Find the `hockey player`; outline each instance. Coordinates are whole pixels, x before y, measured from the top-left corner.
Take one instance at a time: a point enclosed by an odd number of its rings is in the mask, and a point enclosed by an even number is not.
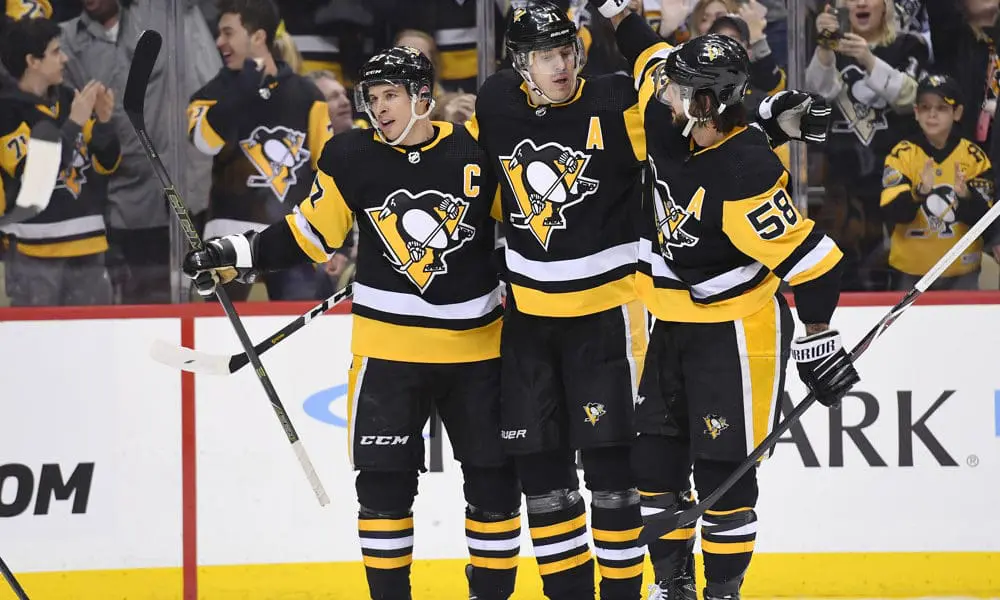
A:
[[[641,524],[639,496],[628,469],[633,403],[647,342],[645,311],[637,300],[633,282],[637,252],[635,223],[641,197],[640,175],[645,152],[636,95],[629,77],[580,78],[584,54],[575,24],[556,5],[539,1],[512,9],[506,28],[506,49],[514,65],[491,76],[480,89],[470,129],[478,131],[479,144],[488,152],[501,183],[505,258],[509,284],[502,339],[502,419],[505,450],[514,457],[526,499],[531,535],[546,596],[553,600],[594,599],[594,565],[587,533],[586,505],[580,494],[574,452],[580,449],[586,486],[592,492],[591,519],[603,600],[636,600],[640,597],[644,552],[635,544]]]
[[[633,462],[647,514],[677,510],[693,469],[696,490],[702,497],[713,492],[768,433],[779,413],[776,403],[783,390],[785,365],[790,353],[796,358],[800,377],[821,403],[834,407],[859,379],[836,331],[828,327],[838,301],[841,251],[796,210],[786,190],[788,176],[760,130],[749,126],[742,102],[749,83],[749,61],[744,49],[733,39],[713,33],[690,41],[675,50],[662,43],[638,15],[627,14],[623,0],[594,2],[617,27],[618,46],[635,67],[653,182],[642,233],[637,289],[656,320],[639,392]],[[707,599],[737,599],[752,554],[756,531],[757,479],[752,469],[707,512],[701,526]],[[658,583],[649,598],[697,599],[687,559],[695,538],[694,526],[674,531],[649,547]],[[791,312],[778,289],[782,279],[791,284],[806,335],[794,340]]]
[[[498,185],[487,159],[467,130],[446,122],[431,122],[433,69],[429,60],[413,48],[399,47],[377,54],[365,64],[356,87],[356,104],[367,113],[375,130],[359,129],[336,134],[325,146],[310,196],[289,217],[263,230],[209,240],[204,250],[187,255],[184,266],[205,295],[213,292],[212,276],[226,282],[238,274],[246,282],[255,274],[311,262],[325,262],[349,232],[355,218],[359,227],[357,279],[354,288],[352,351],[355,356],[349,373],[350,455],[357,477],[360,540],[371,596],[376,600],[410,599],[409,577],[414,537],[412,506],[424,460],[422,429],[435,404],[463,469],[472,597],[482,600],[503,600],[513,594],[520,539],[520,491],[513,468],[501,447],[499,419],[501,301],[497,269],[491,260],[496,233],[491,211]]]
[[[328,109],[321,93],[311,81],[294,73],[286,63],[276,60],[273,45],[279,22],[277,10],[271,0],[221,0],[218,46],[225,63],[217,76],[192,96],[188,109],[188,132],[192,143],[205,154],[214,156],[213,175],[205,234],[209,237],[240,233],[249,229],[260,230],[284,217],[307,196],[323,146],[332,134]],[[283,272],[270,274],[264,278],[271,300],[313,299],[316,295],[314,268],[307,264]],[[235,299],[247,299],[249,286],[236,286],[230,291]]]

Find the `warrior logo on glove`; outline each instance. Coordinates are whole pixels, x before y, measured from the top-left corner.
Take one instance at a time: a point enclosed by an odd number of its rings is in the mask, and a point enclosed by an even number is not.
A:
[[[509,215],[514,227],[530,230],[546,251],[553,231],[567,227],[565,211],[596,191],[599,185],[598,181],[583,176],[590,161],[590,155],[556,143],[548,143],[538,148],[530,138],[519,143],[510,156],[500,156],[502,169],[515,195],[520,212]]]
[[[250,176],[246,183],[248,187],[269,187],[280,201],[284,202],[288,190],[298,182],[296,171],[309,160],[311,153],[303,147],[307,137],[304,133],[281,126],[272,129],[265,126],[261,126],[254,129],[248,139],[241,141],[239,145],[248,159],[253,163],[259,174]]]
[[[463,223],[469,206],[466,201],[435,190],[425,191],[415,195],[406,190],[397,190],[389,195],[383,205],[365,211],[386,248],[384,254],[398,272],[403,274],[423,293],[430,285],[436,276],[448,272],[445,256],[460,248],[475,235],[477,229]]]

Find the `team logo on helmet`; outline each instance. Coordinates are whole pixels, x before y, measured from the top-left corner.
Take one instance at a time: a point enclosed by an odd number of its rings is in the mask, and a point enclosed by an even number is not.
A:
[[[271,128],[264,126],[259,126],[252,131],[249,138],[239,143],[241,149],[257,170],[259,174],[249,176],[246,183],[248,187],[270,188],[279,200],[283,202],[290,188],[298,182],[296,171],[310,159],[310,152],[304,147],[306,138],[304,133],[282,126]]]
[[[510,214],[511,223],[514,227],[530,230],[544,249],[548,249],[553,230],[565,229],[567,225],[565,211],[596,191],[600,182],[583,176],[592,156],[555,143],[547,143],[538,148],[532,140],[522,140],[510,155],[500,157],[502,169],[515,196],[518,211]]]
[[[523,8],[518,8],[514,10],[513,17],[513,22],[518,22],[527,14],[527,10]]]
[[[469,206],[465,200],[435,190],[425,191],[415,195],[402,189],[391,193],[382,205],[364,210],[385,246],[384,255],[398,272],[404,274],[423,294],[437,275],[448,273],[446,256],[464,245],[475,236],[476,229],[464,223]]]
[[[83,139],[83,135],[79,135],[74,149],[71,163],[59,173],[55,189],[65,189],[75,198],[79,198],[83,186],[88,180],[85,172],[90,169],[92,165],[91,155]]]
[[[673,259],[671,247],[680,248],[694,246],[698,242],[699,238],[686,232],[685,227],[692,215],[689,211],[679,205],[674,199],[669,185],[657,177],[655,166],[651,159],[650,164],[652,169],[654,181],[654,195],[653,199],[656,218],[657,234],[661,255],[667,259]]]

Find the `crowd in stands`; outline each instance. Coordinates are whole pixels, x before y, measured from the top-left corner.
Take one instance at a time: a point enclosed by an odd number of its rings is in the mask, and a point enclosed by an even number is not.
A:
[[[996,113],[1000,84],[996,43],[999,0],[635,0],[631,1],[663,38],[675,44],[712,31],[739,39],[751,57],[753,102],[788,87],[788,2],[803,1],[809,14],[808,56],[802,57],[804,90],[824,96],[834,109],[829,143],[809,149],[809,213],[843,248],[848,261],[844,291],[905,289],[996,199],[991,160],[1000,152]],[[174,81],[154,73],[146,103],[148,129],[161,154],[183,156],[185,199],[199,227],[221,219],[209,136],[196,143],[190,131],[173,131],[181,114],[198,106],[172,106],[171,84],[188,103],[223,70],[240,71],[242,64],[231,64],[230,29],[219,17],[239,6],[238,0],[6,0],[0,96],[23,94],[59,82],[77,91],[62,102],[89,114],[76,125],[81,141],[55,192],[96,199],[87,213],[77,205],[63,216],[0,226],[6,291],[12,305],[113,303],[138,304],[172,302],[170,218],[161,189],[120,104],[136,38],[143,29],[182,28],[184,41]],[[406,44],[426,54],[437,68],[435,119],[463,124],[475,111],[481,37],[477,22],[477,0],[274,0],[281,18],[272,46],[276,65],[306,77],[326,104],[328,135],[368,126],[366,115],[355,110],[351,79],[366,59],[382,48]],[[608,22],[588,10],[585,0],[556,0],[578,24],[588,58],[583,77],[615,73],[631,77]],[[320,299],[351,280],[355,246],[349,238],[328,263],[295,275],[292,281],[266,287],[270,300]],[[1000,261],[1000,237],[991,229],[971,253],[950,269],[937,287],[944,289],[977,289],[981,256]],[[46,48],[31,48],[34,58],[24,56],[24,29],[14,25],[20,19],[57,25],[62,77],[45,80]],[[0,214],[13,203],[24,161],[12,153],[21,126],[4,116],[0,172],[6,193],[0,196]],[[503,29],[508,15],[522,0],[478,0],[494,6],[496,68],[504,68]],[[86,277],[106,280],[110,292],[60,293],[64,272],[85,269]],[[288,212],[302,198],[285,199]],[[787,147],[776,149],[787,165]]]

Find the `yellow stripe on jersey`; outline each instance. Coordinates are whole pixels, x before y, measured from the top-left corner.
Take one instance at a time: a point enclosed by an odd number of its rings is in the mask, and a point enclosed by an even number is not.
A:
[[[477,117],[475,113],[473,113],[468,121],[465,122],[464,125],[469,134],[478,142],[480,129]]]
[[[92,155],[92,165],[96,173],[103,175],[113,174],[121,163],[123,154],[119,153],[114,164],[110,166],[104,166],[96,155]],[[82,132],[84,143],[89,145],[93,135],[93,130],[96,125],[96,119],[92,118],[85,124]]]
[[[748,199],[727,201],[723,205],[722,228],[727,237],[741,252],[774,270],[805,242],[814,227],[814,222],[801,216],[793,204],[786,190],[788,172],[783,172],[777,182],[766,192]],[[814,264],[807,265],[799,264],[796,269],[794,285],[819,277],[835,265],[840,255],[840,250],[832,244],[826,255],[810,257]],[[804,269],[809,271],[810,277],[805,277],[800,273]],[[813,269],[820,264],[827,265],[827,269]]]
[[[18,165],[26,158],[28,141],[30,134],[30,128],[26,122],[21,122],[15,130],[0,136],[0,168],[14,178],[17,174]]]
[[[299,205],[294,212],[286,217],[296,241],[301,249],[315,262],[324,262],[328,259],[327,248],[332,249],[340,247],[353,226],[353,214],[332,177],[320,170],[315,177],[310,196]]]
[[[502,223],[504,219],[502,205],[502,188],[498,185],[492,202],[490,214],[493,219]]]
[[[333,136],[333,130],[329,115],[329,111],[326,103],[318,100],[313,103],[310,109],[308,129],[308,140],[311,166],[314,171],[318,170],[318,162],[326,142]]]
[[[0,215],[3,215],[6,211],[7,204],[6,203],[6,196],[2,177],[0,177]]]
[[[20,238],[16,246],[17,251],[24,255],[39,258],[68,258],[92,255],[107,251],[109,247],[106,236],[103,232],[91,237],[66,242],[44,243],[33,243]]]
[[[643,115],[644,104],[637,103],[625,111],[624,118],[627,134],[636,159],[641,162],[646,160],[646,142]]]
[[[635,62],[633,72],[633,78],[637,81],[641,81],[645,84],[645,76],[647,68],[651,66],[654,59],[664,57],[673,47],[664,42],[660,42],[651,46],[643,51],[639,56]]]
[[[688,290],[656,288],[652,278],[647,274],[638,272],[635,279],[637,292],[651,313],[658,319],[667,321],[701,323],[710,323],[731,321],[744,318],[754,313],[770,301],[778,290],[781,280],[772,273],[768,273],[763,281],[754,288],[735,297],[707,304],[700,304],[693,301]]]
[[[620,306],[636,299],[633,275],[627,275],[621,279],[590,289],[572,292],[544,292],[512,283],[512,289],[520,312],[537,316],[570,317],[592,314]]]
[[[217,154],[224,146],[225,142],[221,135],[212,128],[207,118],[207,112],[218,102],[214,100],[194,100],[189,104],[187,112],[188,116],[188,135],[197,148],[207,154]]]
[[[481,361],[499,358],[502,318],[476,329],[454,330],[425,327],[412,327],[392,324],[354,315],[351,346],[353,354],[386,360],[444,364]]]

